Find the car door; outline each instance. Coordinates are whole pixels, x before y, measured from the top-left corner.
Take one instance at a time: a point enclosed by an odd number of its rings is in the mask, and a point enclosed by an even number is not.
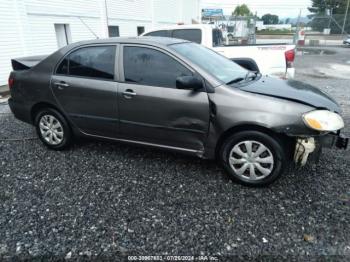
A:
[[[117,107],[117,84],[115,74],[117,69],[115,66],[117,45],[99,45],[97,46],[88,46],[77,49],[68,54],[61,62],[52,78],[51,83],[52,90],[59,104],[65,113],[82,132],[91,135],[114,137],[117,135],[118,120]]]
[[[197,91],[178,89],[176,87],[176,78],[179,76],[192,75],[196,73],[168,52],[154,47],[138,45],[123,45],[121,52],[120,67],[122,68],[120,77],[121,81],[118,90],[118,97],[120,128],[120,132],[122,136],[129,139],[136,140],[184,149],[197,150],[195,151],[203,150],[205,139],[207,135],[209,122],[209,103],[207,94],[205,90]]]

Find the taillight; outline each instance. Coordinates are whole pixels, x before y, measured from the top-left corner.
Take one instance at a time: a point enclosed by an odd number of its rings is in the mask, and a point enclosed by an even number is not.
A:
[[[10,77],[8,80],[8,87],[11,88],[14,86],[14,79]]]
[[[293,63],[295,58],[295,49],[290,49],[292,50],[289,50],[285,52],[285,56],[287,68],[289,68],[293,67]]]

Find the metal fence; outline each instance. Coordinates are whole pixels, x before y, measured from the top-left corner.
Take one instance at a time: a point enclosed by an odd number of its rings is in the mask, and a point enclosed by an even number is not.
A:
[[[279,25],[275,25],[273,29],[261,29],[258,23],[263,23],[255,16],[224,16],[202,17],[202,22],[212,24],[221,29],[225,44],[230,45],[235,45],[263,43],[292,43],[300,45],[341,45],[346,35],[350,34],[350,13],[347,14],[317,15],[312,16],[308,22],[298,20],[291,25],[290,29],[278,29]]]
[[[319,32],[325,34],[346,34],[350,33],[350,16],[348,13],[347,15],[343,14],[332,14],[334,15],[323,16],[315,15],[312,19],[307,25],[308,27],[312,28],[312,31]]]

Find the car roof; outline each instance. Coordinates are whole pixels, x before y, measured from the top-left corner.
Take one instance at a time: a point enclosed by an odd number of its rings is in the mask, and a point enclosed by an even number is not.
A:
[[[93,40],[81,41],[76,43],[77,45],[98,44],[109,44],[113,43],[117,44],[119,43],[124,44],[122,43],[137,44],[144,44],[169,45],[188,42],[190,41],[180,39],[164,37],[155,37],[143,36],[141,37],[114,37],[103,39],[97,39]]]

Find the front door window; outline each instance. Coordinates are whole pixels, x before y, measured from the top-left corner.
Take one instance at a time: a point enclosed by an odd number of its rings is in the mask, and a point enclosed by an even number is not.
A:
[[[141,47],[124,47],[124,54],[123,58],[124,62],[124,70],[125,82],[129,83],[149,86],[153,86],[169,88],[176,88],[176,78],[180,76],[189,76],[193,73],[173,58],[160,51],[153,49]]]

